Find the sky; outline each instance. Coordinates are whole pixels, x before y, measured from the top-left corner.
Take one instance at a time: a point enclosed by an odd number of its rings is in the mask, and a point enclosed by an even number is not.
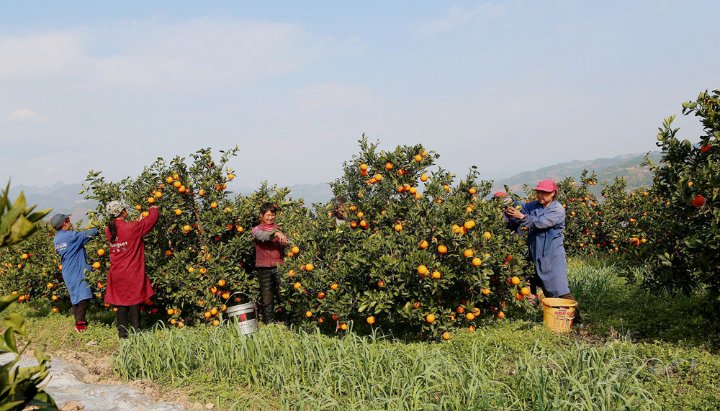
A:
[[[364,134],[384,150],[420,143],[440,154],[439,165],[461,176],[474,164],[484,179],[500,178],[558,163],[657,150],[655,135],[664,118],[678,114],[679,137],[697,141],[702,131],[696,118],[681,116],[681,103],[695,99],[700,92],[720,88],[720,54],[716,52],[718,1],[423,1],[172,1],[0,1],[0,181],[39,186],[83,182],[90,170],[101,171],[110,182],[137,175],[159,157],[187,156],[201,148],[226,149],[238,146],[241,152],[229,164],[237,173],[236,185],[254,187],[265,181],[283,186],[328,182],[342,176],[342,164],[359,152],[358,141]]]

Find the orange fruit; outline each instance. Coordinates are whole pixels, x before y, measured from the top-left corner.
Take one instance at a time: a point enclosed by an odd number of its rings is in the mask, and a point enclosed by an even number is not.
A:
[[[221,279],[218,281],[218,285],[222,287],[225,286],[226,282],[224,279]]]
[[[426,182],[428,180],[428,176],[426,174],[422,174],[420,178],[420,179],[422,182]]]
[[[173,326],[174,325],[177,323],[177,320],[173,318],[173,319],[170,320],[170,322]]]
[[[178,209],[176,209],[175,212],[176,215],[180,215],[182,214],[182,210]]]
[[[148,197],[147,202],[151,204],[155,202],[155,198],[153,197]]]
[[[401,224],[397,224],[394,226],[394,230],[397,232],[401,231],[403,228]]]
[[[449,185],[445,184],[444,186],[443,184],[443,189],[447,190],[445,191],[450,191],[451,189]]]
[[[344,323],[340,325],[340,329],[344,331],[347,330],[348,327],[346,323],[345,325]]]
[[[447,252],[447,247],[445,245],[442,245],[438,246],[438,252],[441,254],[446,254]]]
[[[194,267],[189,267],[188,270],[188,272],[192,273],[195,270]]]
[[[471,220],[464,222],[464,228],[469,230],[475,227],[475,222]]]
[[[377,182],[382,181],[383,177],[381,174],[376,174],[374,177],[374,178]]]
[[[326,297],[324,296],[326,296],[324,292],[319,292],[318,295],[318,299],[322,299]]]
[[[307,319],[308,318],[312,317],[313,313],[310,311],[306,311],[305,316],[306,314]]]
[[[157,198],[161,198],[162,196],[162,192],[159,191],[155,193],[155,195]]]
[[[523,300],[525,296],[524,295],[520,293],[516,293],[516,299],[519,300]]]
[[[389,162],[387,162],[385,166],[385,169],[390,170],[394,169],[393,168],[393,164]]]
[[[500,311],[501,312],[498,312],[497,316],[500,320],[501,319],[505,318],[505,316],[504,312]]]
[[[106,255],[105,254],[105,250],[101,248],[97,250],[97,254],[100,256]]]
[[[50,298],[54,301],[56,301],[58,298],[58,296],[56,295],[54,295]]]
[[[428,153],[427,150],[423,150],[421,154],[422,158],[423,157],[427,156]]]
[[[174,309],[170,308],[172,309],[168,309],[167,312],[168,315],[173,315],[175,313]]]
[[[470,249],[465,249],[463,253],[463,255],[467,258],[473,257],[474,256],[474,252]]]
[[[445,332],[442,334],[442,338],[445,340],[449,340],[451,338],[451,334],[449,332]]]
[[[231,294],[229,294],[231,293],[226,291],[222,293],[221,297],[225,300],[229,299]]]
[[[210,208],[217,208],[218,204],[215,202],[211,202],[210,206],[212,207]]]
[[[371,325],[375,323],[375,319],[374,316],[371,316],[367,318],[367,319],[368,324],[372,324]]]
[[[203,267],[204,268],[200,268],[199,271],[201,274],[205,274],[207,271],[207,269]],[[216,289],[215,290],[218,290],[214,287],[212,287]],[[213,292],[214,293],[216,291],[213,291]]]
[[[419,274],[424,275],[428,273],[428,270],[426,266],[424,265],[420,265],[417,270]]]
[[[363,163],[363,164],[360,165],[360,169],[363,171],[366,171],[368,169],[368,165]]]
[[[425,240],[424,240],[420,242],[420,248],[424,249],[428,247],[429,243]]]
[[[369,173],[365,170],[362,170],[361,172],[361,176],[367,176],[368,174]]]
[[[490,294],[491,290],[487,288],[484,288],[481,290],[482,294],[486,295]]]
[[[520,278],[516,276],[512,277],[511,281],[513,285],[516,285],[520,284]]]
[[[59,308],[57,307],[53,307],[52,311],[56,313],[59,312]],[[116,309],[115,310],[116,312]]]
[[[301,287],[301,283],[299,282],[295,282],[293,286],[296,290],[300,288]]]
[[[475,319],[475,315],[472,313],[467,313],[466,316],[467,320],[471,321]]]
[[[169,176],[166,178],[166,182],[168,183],[172,183],[173,181],[173,177]]]
[[[100,268],[101,264],[98,262],[94,262],[92,265],[93,268],[96,269]]]
[[[217,308],[213,307],[210,311],[210,312],[213,316],[217,314],[218,312]]]
[[[214,325],[212,326],[217,326],[221,323],[220,322],[219,320],[214,320],[212,324]]]
[[[416,155],[415,157],[415,161],[417,162],[421,162],[422,160],[422,156],[420,155]]]
[[[382,287],[385,286],[385,282],[383,280],[379,280],[381,281],[378,281],[378,286]]]
[[[468,326],[468,331],[470,332],[474,332],[476,330],[475,326],[470,326],[469,328]]]
[[[177,324],[179,328],[180,328],[184,327],[184,323],[182,322],[178,322]]]
[[[198,195],[203,196],[205,195],[205,191],[202,189],[198,191]]]
[[[138,205],[136,205],[135,208],[137,210],[141,210],[142,208],[142,206]]]
[[[456,310],[457,313],[460,314],[461,314],[465,311],[463,307],[458,307]]]
[[[441,274],[439,271],[435,271],[432,273],[432,277],[435,279],[440,279],[442,275]]]
[[[228,178],[229,180],[233,180],[235,177],[235,175],[233,174],[228,174]]]
[[[474,194],[476,193],[476,189],[474,188],[470,188],[469,191],[470,194]]]
[[[336,290],[338,288],[338,284],[337,283],[333,283],[330,287],[331,289]]]
[[[237,229],[238,232],[243,232],[244,228],[242,226],[238,226]]]
[[[305,270],[308,271],[313,271],[314,269],[314,265],[309,263],[305,265]]]
[[[426,321],[430,323],[434,322],[435,320],[435,316],[432,314],[428,314],[426,317]]]
[[[290,277],[294,277],[296,274],[297,273],[293,270],[290,270],[288,273],[288,274]]]
[[[147,212],[143,212],[142,214],[143,218],[147,218],[149,216],[149,212],[145,211]]]
[[[417,192],[417,188],[415,187],[410,187],[408,191],[412,194],[416,194]]]
[[[530,287],[522,287],[520,291],[522,295],[528,295],[532,292],[531,291]]]

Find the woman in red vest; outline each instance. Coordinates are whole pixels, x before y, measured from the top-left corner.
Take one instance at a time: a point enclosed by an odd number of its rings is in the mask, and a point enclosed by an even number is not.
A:
[[[112,201],[106,205],[106,212],[111,219],[105,232],[110,243],[110,265],[105,296],[105,301],[117,307],[117,327],[120,338],[128,338],[128,318],[132,329],[140,330],[140,304],[152,296],[154,292],[145,271],[145,254],[143,236],[151,230],[158,220],[160,211],[155,207],[151,207],[147,217],[136,221],[126,221],[129,214],[124,204],[120,201]]]

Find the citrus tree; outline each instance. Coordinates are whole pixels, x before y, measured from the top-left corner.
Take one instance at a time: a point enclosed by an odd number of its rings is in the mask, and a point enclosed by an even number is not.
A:
[[[260,203],[273,202],[287,212],[293,212],[301,207],[298,202],[286,200],[288,190],[264,185],[251,196],[231,196],[227,186],[236,176],[225,164],[237,153],[237,148],[222,152],[219,160],[214,159],[209,148],[193,153],[189,159],[178,157],[168,162],[160,158],[135,178],[128,178],[118,182],[106,182],[100,172],[91,171],[85,184],[87,198],[100,202],[93,217],[101,228],[107,225],[107,218],[104,214],[105,205],[111,200],[121,200],[128,205],[131,219],[142,218],[153,205],[159,209],[160,217],[154,229],[145,236],[146,272],[157,295],[144,302],[142,309],[181,327],[187,322],[207,321],[215,325],[220,323],[219,318],[229,302],[241,301],[242,296],[235,296],[229,301],[234,291],[257,295],[257,279],[251,274],[254,268],[254,249],[249,229],[258,223]],[[106,238],[103,236],[87,246],[89,254],[94,256],[94,271],[87,274],[90,281],[101,289],[107,277],[109,262]]]
[[[518,305],[528,292],[523,240],[507,229],[501,215],[501,204],[482,199],[488,195],[492,183],[480,180],[474,167],[459,182],[454,174],[434,166],[439,154],[425,150],[422,146],[400,146],[391,152],[379,151],[378,144],[371,144],[364,137],[360,142],[360,153],[344,164],[344,175],[331,184],[336,196],[347,198],[347,223],[335,227],[331,207],[316,207],[313,220],[297,226],[291,234],[293,246],[283,268],[288,278],[285,292],[288,312],[305,324],[317,324],[329,330],[345,330],[351,320],[358,327],[382,326],[386,329],[449,337],[452,329],[467,328],[473,330],[479,318],[504,318],[508,310]]]
[[[716,302],[720,289],[720,254],[717,249],[720,238],[720,217],[716,209],[720,198],[720,110],[720,91],[702,92],[695,101],[683,103],[683,115],[693,114],[699,118],[704,128],[699,144],[694,145],[688,140],[682,140],[677,137],[678,129],[672,127],[674,116],[665,120],[657,136],[657,145],[662,149],[662,160],[657,164],[650,164],[654,174],[652,195],[658,197],[660,206],[655,210],[663,235],[660,242],[654,242],[655,250],[646,262],[653,267],[647,278],[651,284],[665,289],[680,290],[688,293],[702,286],[710,293],[710,298]]]

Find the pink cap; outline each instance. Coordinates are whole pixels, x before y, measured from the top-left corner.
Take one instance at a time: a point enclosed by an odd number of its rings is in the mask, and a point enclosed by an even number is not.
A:
[[[535,190],[539,191],[548,192],[557,191],[557,186],[555,182],[553,180],[549,179],[545,179],[540,182],[535,189]]]
[[[507,197],[506,193],[502,192],[498,192],[494,194],[493,198],[502,197]]]

